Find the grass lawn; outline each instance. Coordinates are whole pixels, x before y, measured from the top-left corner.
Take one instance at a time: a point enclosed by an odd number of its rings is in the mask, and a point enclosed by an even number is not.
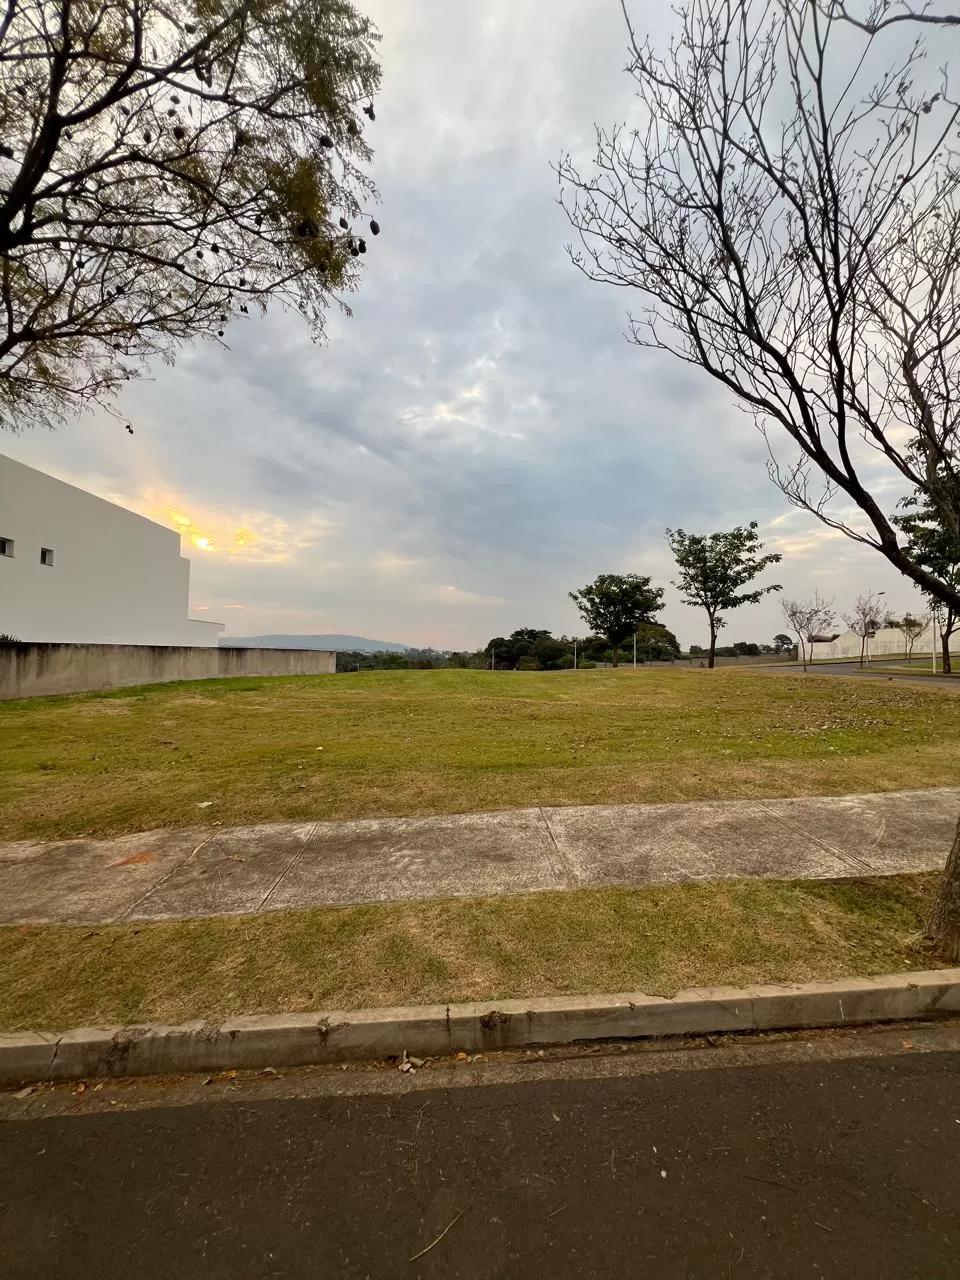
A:
[[[250,1014],[638,990],[666,996],[688,986],[794,982],[938,967],[938,957],[917,941],[937,875],[920,875],[852,881],[744,881],[380,905],[136,925],[88,926],[23,926],[0,929],[0,1030],[49,1029],[155,1020],[167,1022]]]
[[[524,806],[833,794],[951,785],[960,778],[960,705],[948,691],[883,682],[779,676],[736,670],[642,669],[575,673],[491,673],[479,671],[373,672],[316,677],[245,679],[153,686],[107,693],[0,703],[0,839],[116,834],[165,826],[473,811]]]

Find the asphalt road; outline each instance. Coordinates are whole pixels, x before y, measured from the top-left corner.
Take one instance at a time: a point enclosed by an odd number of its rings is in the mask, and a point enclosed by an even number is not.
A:
[[[960,693],[960,678],[952,676],[921,674],[913,675],[909,670],[883,669],[880,664],[866,665],[862,670],[857,663],[845,662],[818,662],[809,666],[807,674],[811,676],[837,676],[873,680],[883,680],[952,688]],[[801,667],[771,665],[766,667],[756,667],[757,671],[775,675],[792,675],[803,674]],[[924,664],[911,664],[929,669],[929,660]]]
[[[933,1280],[960,1275],[960,1052],[885,1053],[867,1059],[794,1061],[604,1078],[559,1079],[369,1096],[250,1097],[118,1111],[0,1121],[0,1271],[6,1280],[64,1275],[74,1280],[196,1278],[463,1277],[655,1277],[659,1280],[820,1277]]]

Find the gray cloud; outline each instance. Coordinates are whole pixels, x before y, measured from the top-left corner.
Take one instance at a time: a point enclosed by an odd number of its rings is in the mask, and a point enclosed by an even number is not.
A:
[[[7,452],[105,495],[160,515],[181,512],[214,541],[212,551],[192,547],[194,601],[233,632],[338,630],[416,643],[478,646],[492,634],[528,624],[572,631],[580,624],[566,593],[601,571],[638,570],[668,581],[672,571],[662,534],[667,525],[707,531],[757,518],[789,553],[779,579],[794,592],[816,585],[848,597],[868,579],[909,601],[907,590],[879,559],[824,538],[811,518],[789,510],[764,473],[765,445],[750,423],[711,382],[661,354],[636,350],[623,340],[628,294],[591,285],[573,269],[563,249],[569,235],[551,166],[565,148],[589,157],[595,121],[625,117],[631,97],[619,7],[578,0],[494,0],[483,6],[450,5],[443,0],[376,0],[367,6],[383,31],[384,86],[374,133],[383,235],[370,242],[367,274],[350,318],[331,312],[327,345],[311,345],[296,317],[279,313],[230,328],[228,350],[204,343],[129,391],[122,405],[137,430],[132,439],[106,417],[88,417],[55,435],[26,435],[2,442]],[[729,638],[763,638],[782,628],[775,600],[730,623]],[[704,624],[670,589],[665,620],[687,640],[703,638]]]

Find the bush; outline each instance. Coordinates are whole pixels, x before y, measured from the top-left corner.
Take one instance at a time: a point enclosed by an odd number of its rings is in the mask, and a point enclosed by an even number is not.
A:
[[[541,666],[535,658],[528,656],[523,656],[518,659],[515,669],[521,671],[536,671],[541,670]]]
[[[558,664],[560,669],[568,670],[574,668],[574,660],[572,654],[566,654],[561,657]]]

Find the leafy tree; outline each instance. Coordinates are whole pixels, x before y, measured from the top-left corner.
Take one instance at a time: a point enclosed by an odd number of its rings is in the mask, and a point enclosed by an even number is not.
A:
[[[915,494],[900,501],[900,514],[893,516],[893,523],[907,536],[907,547],[910,554],[927,567],[939,578],[954,585],[960,590],[960,539],[954,538],[944,525],[934,504]],[[944,607],[935,596],[928,592],[925,597],[931,609],[935,611],[940,634],[943,669],[945,673],[952,673],[950,642],[952,635],[960,626],[960,608],[949,604]]]
[[[557,644],[549,631],[540,629],[520,628],[511,633],[510,637],[496,637],[489,641],[484,651],[487,657],[486,665],[490,666],[493,661],[498,669],[516,669],[521,658],[534,657],[538,664],[537,645]]]
[[[778,653],[787,652],[793,648],[793,642],[789,635],[782,633],[778,633],[773,639],[773,652]]]
[[[743,642],[735,642],[732,648],[735,656],[759,656],[760,652],[760,647],[757,643]]]
[[[756,603],[767,593],[781,589],[776,584],[749,591],[740,590],[755,579],[768,565],[778,563],[782,558],[778,552],[760,556],[763,545],[756,532],[758,522],[754,521],[747,526],[705,536],[688,534],[681,529],[666,531],[666,536],[680,572],[680,581],[674,583],[683,593],[683,603],[706,610],[710,629],[709,668],[714,667],[717,633],[725,624],[723,613],[748,603]]]
[[[780,602],[785,619],[798,636],[800,654],[805,672],[807,668],[807,653],[806,644],[810,645],[810,658],[813,654],[812,646],[816,638],[826,632],[834,625],[835,617],[832,600],[824,600],[816,590],[811,598],[803,599],[790,599]]]
[[[650,576],[632,575],[601,574],[596,579],[579,590],[569,594],[587,625],[595,632],[606,638],[613,651],[613,666],[619,666],[619,647],[634,634],[642,623],[653,621],[652,615],[663,608],[663,589],[652,587]]]
[[[699,656],[705,653],[706,651],[703,647],[697,644],[691,644],[688,649],[689,656]]]
[[[368,232],[357,220],[374,190],[364,170],[371,153],[364,133],[379,80],[374,29],[346,0],[22,0],[10,3],[0,21],[0,424],[53,423],[86,402],[108,402],[120,385],[156,355],[170,359],[179,345],[199,336],[222,338],[229,320],[276,301],[299,308],[314,336],[322,335],[325,307],[355,287]]]
[[[560,669],[561,659],[569,654],[572,658],[572,644],[564,640],[559,640],[548,633],[534,642],[531,653],[540,668],[546,670],[555,670]]]
[[[680,646],[676,636],[662,624],[653,622],[640,624],[636,631],[638,660],[646,662],[671,661],[680,656]]]
[[[892,619],[893,626],[900,631],[904,638],[905,651],[904,655],[908,662],[912,657],[914,647],[917,640],[927,629],[930,624],[930,618],[925,615],[919,618],[913,616],[908,612],[900,619]]]
[[[587,661],[600,662],[612,661],[613,656],[609,643],[603,636],[589,635],[581,640],[579,647],[579,653],[581,658]]]

